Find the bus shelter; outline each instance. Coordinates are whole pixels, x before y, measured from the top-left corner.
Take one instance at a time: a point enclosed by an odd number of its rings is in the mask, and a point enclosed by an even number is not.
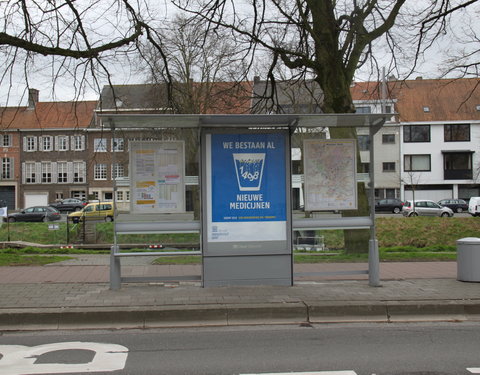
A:
[[[375,229],[374,168],[370,166],[368,176],[357,172],[357,139],[331,139],[331,129],[336,127],[367,128],[371,140],[388,118],[383,114],[177,115],[99,113],[103,126],[110,128],[114,140],[120,134],[128,139],[130,204],[124,211],[116,209],[114,224],[114,243],[111,250],[110,275],[110,289],[119,289],[122,282],[142,281],[142,278],[121,277],[121,259],[141,255],[164,256],[188,254],[202,256],[202,273],[200,277],[203,286],[248,285],[293,285],[293,232],[330,229],[369,230],[368,269],[350,273],[367,273],[370,286],[379,286],[379,255]],[[119,235],[138,233],[200,233],[200,248],[196,251],[180,252],[158,251],[142,253],[120,251]],[[303,162],[299,168],[303,171],[300,196],[303,214],[294,214],[292,192],[293,173],[292,152],[300,144]],[[342,215],[337,213],[358,210],[359,184],[365,184],[369,195],[369,214],[360,216]],[[195,194],[187,196],[185,192],[188,185],[196,185]],[[191,158],[185,161],[185,155],[193,152],[197,164],[193,168]],[[374,142],[370,142],[370,164],[374,159]],[[196,212],[186,216],[188,204]],[[332,215],[321,215],[325,212],[338,214]],[[118,205],[113,194],[114,206]],[[116,179],[114,191],[118,188]]]

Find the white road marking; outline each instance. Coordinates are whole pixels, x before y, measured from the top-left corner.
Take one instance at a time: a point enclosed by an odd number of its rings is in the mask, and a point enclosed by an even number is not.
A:
[[[128,349],[120,345],[103,343],[83,342],[62,342],[35,346],[31,347],[18,345],[0,345],[0,353],[3,356],[0,360],[0,373],[3,375],[27,375],[66,373],[95,372],[107,372],[121,370],[124,368],[128,354]],[[74,364],[48,363],[44,364],[35,364],[37,357],[43,354],[60,350],[87,350],[95,352],[95,357],[88,363]]]
[[[347,371],[328,371],[306,372],[297,372],[279,373],[275,373],[243,374],[238,374],[241,375],[357,375],[355,371],[349,370],[345,370]]]
[[[467,368],[467,371],[471,372],[469,373],[480,374],[480,367],[478,368]]]

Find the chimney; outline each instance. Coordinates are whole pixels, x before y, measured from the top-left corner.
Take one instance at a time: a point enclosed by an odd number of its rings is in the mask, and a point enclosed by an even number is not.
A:
[[[254,76],[254,84],[259,84],[260,82],[260,77],[258,76]]]
[[[28,109],[35,109],[35,107],[39,100],[39,90],[31,88],[30,88],[28,92]]]

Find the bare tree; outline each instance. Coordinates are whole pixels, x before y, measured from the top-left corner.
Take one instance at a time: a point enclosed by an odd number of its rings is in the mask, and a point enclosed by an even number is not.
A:
[[[405,33],[395,34],[395,25],[401,26],[414,37],[420,28],[424,36],[437,30],[430,38],[417,39],[419,46],[418,53],[437,37],[448,20],[443,18],[444,22],[423,28],[422,22],[436,16],[440,18],[448,11],[454,11],[459,1],[450,1],[417,3],[406,5],[406,0],[394,0],[380,2],[376,0],[351,1],[311,0],[298,1],[278,0],[257,0],[242,2],[227,0],[172,0],[179,8],[189,12],[199,18],[208,20],[213,28],[225,28],[232,31],[248,46],[253,55],[260,53],[270,57],[270,64],[267,74],[271,87],[275,87],[275,69],[279,64],[287,67],[295,77],[314,80],[322,89],[324,96],[321,108],[324,113],[350,113],[355,111],[350,92],[350,86],[358,69],[369,62],[374,66],[378,65],[377,58],[373,53],[377,45],[381,43],[391,55],[394,63],[396,58],[403,53],[401,40],[405,37]],[[345,233],[347,250],[352,252],[365,251],[369,232],[348,231]],[[366,215],[369,210],[363,184],[359,184],[359,210],[344,212],[344,215]],[[341,129],[331,129],[331,135],[336,138],[356,138],[355,131],[349,127]]]
[[[167,70],[166,61],[162,59],[157,48],[148,42],[142,45],[140,67],[146,75],[149,81],[157,85],[162,85],[170,79],[172,80],[170,104],[172,104],[174,113],[193,114],[240,112],[249,113],[251,97],[251,86],[246,80],[246,75],[248,71],[242,51],[237,46],[235,38],[225,30],[212,30],[208,28],[208,23],[203,20],[188,18],[184,15],[177,15],[171,20],[167,21],[157,31],[158,41],[167,60],[170,77],[166,76]],[[195,176],[199,174],[198,162],[199,158],[199,135],[197,129],[184,129],[177,132],[176,136],[184,140],[186,153],[186,174]],[[191,186],[193,208],[196,219],[200,216],[199,191],[198,186]]]
[[[442,76],[471,77],[478,77],[480,64],[479,54],[480,50],[480,28],[477,21],[480,14],[480,2],[476,0],[463,0],[459,1],[442,1],[423,19],[417,24],[418,32],[408,40],[415,40],[417,47],[415,53],[415,64],[410,69],[414,70],[420,56],[429,50],[440,47],[441,51],[437,66]]]
[[[149,43],[142,46],[141,53],[141,66],[149,81],[160,84],[172,79],[172,99],[176,113],[208,113],[220,110],[225,110],[225,98],[229,96],[241,100],[250,96],[250,92],[246,92],[243,84],[246,79],[248,70],[242,52],[237,46],[235,38],[224,30],[210,30],[206,21],[188,18],[184,15],[176,15],[173,20],[167,21],[157,32],[163,53],[166,59],[162,59],[157,48]],[[168,60],[168,71],[166,62]]]
[[[63,78],[69,79],[75,91],[75,98],[80,98],[85,89],[91,87],[99,91],[105,81],[111,83],[112,64],[122,58],[128,59],[131,53],[137,50],[139,40],[147,40],[160,51],[160,56],[164,57],[161,53],[162,49],[156,37],[155,26],[157,22],[149,12],[154,10],[147,4],[140,1],[119,0],[59,1],[32,1],[11,0],[0,2],[0,55],[3,63],[0,69],[0,84],[9,96],[16,83],[16,75],[22,75],[27,87],[35,83],[36,73],[47,74],[54,83]]]

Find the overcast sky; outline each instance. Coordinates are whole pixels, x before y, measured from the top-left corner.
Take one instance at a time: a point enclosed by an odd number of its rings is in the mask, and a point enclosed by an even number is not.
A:
[[[98,89],[93,83],[93,79],[87,74],[84,81],[85,85],[81,90],[74,85],[75,79],[71,75],[65,74],[52,80],[53,67],[58,65],[58,61],[53,65],[51,57],[38,59],[34,67],[29,67],[29,87],[40,90],[40,101],[98,100]],[[7,84],[5,77],[0,90],[0,105],[25,105],[27,101],[27,86],[24,75],[24,65],[18,64],[11,76],[11,82]],[[437,78],[441,74],[438,65],[447,53],[452,53],[457,46],[465,48],[450,40],[435,44],[425,57],[425,61],[420,63],[415,72],[408,78],[413,79],[420,75],[426,78]],[[137,68],[135,60],[125,60],[120,56],[111,55],[109,62],[109,68],[111,75],[111,79],[114,84],[125,84],[144,83],[147,79]],[[168,1],[161,2],[156,14],[160,20],[164,17],[171,17],[175,13],[167,7]],[[469,22],[463,14],[455,29],[459,35],[469,32],[471,26],[466,26]],[[368,70],[364,69],[357,74],[357,80],[369,80]],[[473,20],[480,5],[468,10]],[[108,83],[106,77],[98,76],[100,87]],[[407,60],[402,63],[406,69],[411,62],[407,58]],[[375,56],[379,57],[384,53],[380,47]],[[480,28],[480,22],[472,22],[473,27]],[[380,60],[382,64],[388,65],[388,59]],[[458,31],[463,28],[460,33]]]

